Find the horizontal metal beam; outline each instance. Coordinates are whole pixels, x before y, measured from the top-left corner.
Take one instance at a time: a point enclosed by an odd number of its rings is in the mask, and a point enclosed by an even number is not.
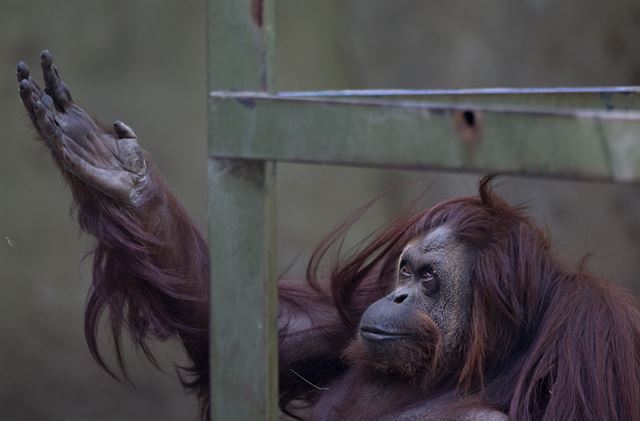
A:
[[[538,106],[560,108],[591,108],[607,110],[635,110],[640,109],[640,87],[594,87],[592,88],[525,88],[519,89],[501,88],[450,90],[356,90],[334,91],[300,92],[282,92],[283,96],[295,97],[354,98],[374,98],[392,100],[404,99],[434,102],[459,103],[490,104]]]
[[[354,98],[368,100],[374,99],[395,101],[406,100],[456,104],[461,103],[515,105],[535,106],[547,108],[589,108],[605,110],[640,110],[640,87],[634,86],[625,87],[581,87],[559,88],[495,88],[448,90],[350,90],[328,91],[293,91],[277,93],[277,97],[294,98],[339,99]],[[214,96],[224,95],[224,92],[213,92]]]
[[[602,107],[572,109],[564,96],[577,94],[590,96],[592,101],[601,96],[602,91],[545,93],[549,102],[561,103],[567,106],[533,107],[520,102],[504,101],[510,98],[521,101],[526,94],[481,94],[487,103],[472,103],[472,97],[456,93],[456,103],[415,100],[411,91],[399,91],[403,94],[374,96],[362,95],[273,94],[242,92],[210,92],[210,126],[215,128],[210,139],[210,152],[212,157],[366,166],[494,172],[634,182],[640,181],[640,111],[621,110],[603,111]],[[628,96],[637,97],[636,93],[626,92]]]

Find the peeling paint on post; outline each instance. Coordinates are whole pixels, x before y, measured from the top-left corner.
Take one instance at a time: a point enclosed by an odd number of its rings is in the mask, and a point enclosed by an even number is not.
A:
[[[278,420],[277,400],[278,396],[277,337],[277,289],[275,273],[274,163],[258,160],[245,160],[240,157],[220,158],[212,152],[218,144],[238,142],[237,134],[224,129],[235,116],[224,109],[212,107],[209,111],[209,222],[211,285],[210,363],[211,367],[211,419],[218,421]],[[209,0],[208,21],[208,71],[209,89],[228,90],[267,90],[270,84],[274,34],[273,30],[274,12],[272,0]]]

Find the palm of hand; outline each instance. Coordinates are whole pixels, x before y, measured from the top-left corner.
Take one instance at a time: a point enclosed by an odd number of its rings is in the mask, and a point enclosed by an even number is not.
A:
[[[105,128],[92,119],[85,111],[74,103],[67,87],[61,80],[50,53],[46,50],[41,53],[41,65],[46,87],[43,91],[31,77],[28,67],[23,61],[17,65],[17,77],[20,84],[20,96],[35,127],[53,154],[55,161],[63,171],[75,177],[83,183],[127,205],[136,205],[148,183],[147,167],[135,133],[126,125],[119,121],[115,122],[112,130]]]

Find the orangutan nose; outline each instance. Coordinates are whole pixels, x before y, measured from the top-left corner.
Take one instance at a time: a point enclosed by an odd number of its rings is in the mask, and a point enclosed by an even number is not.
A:
[[[393,301],[395,303],[399,304],[403,302],[408,297],[408,293],[404,292],[400,292],[396,294],[394,294]]]

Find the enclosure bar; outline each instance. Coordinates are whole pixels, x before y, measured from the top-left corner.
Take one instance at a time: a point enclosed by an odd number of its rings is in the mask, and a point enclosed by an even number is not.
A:
[[[226,117],[225,124],[217,124],[225,133],[222,139],[234,139],[210,145],[212,156],[281,161],[399,168],[456,170],[480,172],[493,172],[629,182],[640,182],[640,111],[603,111],[599,109],[548,108],[493,104],[436,104],[419,101],[393,101],[368,98],[296,98],[265,94],[239,94],[221,93],[209,96],[212,114]]]
[[[483,88],[447,89],[356,89],[334,90],[304,91],[281,91],[280,94],[287,96],[332,96],[336,97],[347,96],[363,96],[367,97],[378,96],[420,96],[443,95],[476,95],[480,94],[515,95],[541,94],[590,93],[640,93],[640,86],[594,86],[592,87],[535,87],[513,88],[505,87]]]
[[[378,101],[415,101],[446,104],[458,104],[471,103],[479,105],[521,106],[540,107],[545,109],[552,108],[587,108],[610,111],[640,110],[640,87],[613,87],[595,88],[535,88],[513,89],[499,88],[452,90],[352,90],[330,91],[295,91],[277,92],[272,95],[279,98],[303,99],[321,101],[329,100]],[[210,97],[239,96],[250,96],[256,93],[246,92],[210,92]]]
[[[393,100],[416,100],[434,102],[443,102],[452,104],[469,102],[479,104],[521,105],[548,107],[591,108],[607,110],[627,110],[640,109],[640,86],[624,86],[622,87],[567,87],[545,88],[490,88],[447,90],[361,90],[280,92],[279,96],[305,98],[313,97],[320,98],[348,98],[369,99],[373,98]]]
[[[274,255],[275,245],[274,185],[273,163],[261,161],[249,161],[236,157],[221,159],[211,152],[209,160],[209,229],[211,280],[210,315],[211,419],[216,421],[241,420],[276,420],[278,416],[277,330],[276,326],[277,304]],[[210,90],[267,90],[270,84],[274,36],[273,32],[274,16],[272,0],[208,0],[208,84]],[[225,120],[236,117],[224,109],[211,109],[209,116],[209,142],[212,151],[219,145],[233,143],[235,134],[224,129]]]

